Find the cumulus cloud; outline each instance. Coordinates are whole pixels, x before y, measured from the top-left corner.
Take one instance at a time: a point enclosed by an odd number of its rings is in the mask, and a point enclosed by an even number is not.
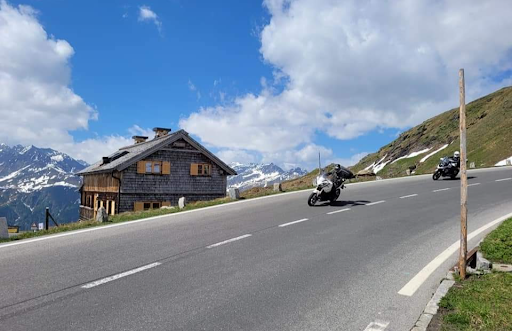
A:
[[[468,101],[512,82],[509,77],[500,80],[492,77],[501,77],[500,73],[511,69],[512,23],[508,16],[512,9],[512,2],[493,0],[483,2],[458,0],[451,1],[405,0],[391,1],[265,0],[264,4],[270,15],[270,20],[262,29],[260,34],[262,59],[274,70],[273,82],[263,81],[261,91],[240,96],[231,103],[201,109],[180,121],[180,125],[210,145],[227,149],[256,151],[264,155],[276,155],[290,150],[293,156],[302,146],[314,144],[315,132],[321,131],[336,139],[353,139],[370,131],[383,128],[405,128],[458,105],[458,68],[465,67]]]
[[[152,22],[157,28],[160,33],[162,32],[162,23],[159,18],[157,14],[148,6],[143,5],[139,7],[139,13],[138,20],[142,22]]]
[[[69,133],[75,130],[87,130],[89,121],[98,119],[98,112],[73,91],[70,86],[71,78],[70,60],[74,53],[72,46],[66,41],[49,36],[37,19],[37,12],[29,6],[12,6],[5,1],[0,0],[0,141],[10,145],[19,144],[53,148],[85,161],[92,162],[124,145],[131,143],[129,137],[119,136],[96,137],[77,143]]]

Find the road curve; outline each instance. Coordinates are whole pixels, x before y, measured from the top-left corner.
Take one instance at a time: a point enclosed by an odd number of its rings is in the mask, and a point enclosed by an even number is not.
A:
[[[149,220],[13,245],[0,244],[0,330],[363,330],[367,329],[410,330],[446,271],[458,258],[454,253],[436,269],[409,296],[397,293],[431,261],[459,239],[460,182],[456,180],[433,181],[428,175],[350,185],[343,192],[338,203],[332,206],[307,207],[308,192],[299,192],[248,201],[187,213],[181,213]],[[469,171],[469,234],[512,210],[512,167]],[[490,228],[470,240],[470,247],[478,242]]]

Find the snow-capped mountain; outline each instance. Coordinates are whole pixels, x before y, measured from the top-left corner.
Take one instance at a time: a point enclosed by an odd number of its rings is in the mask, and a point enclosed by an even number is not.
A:
[[[273,163],[267,164],[254,164],[256,163],[246,164],[234,163],[230,165],[239,175],[228,177],[228,187],[238,188],[242,191],[255,187],[262,187],[266,185],[270,185],[274,183],[296,178],[304,175],[308,172],[300,168],[296,168],[286,171]]]
[[[79,197],[78,189],[80,184],[80,178],[73,174],[86,166],[85,162],[76,160],[65,154],[51,149],[46,149],[29,146],[25,147],[20,145],[10,147],[4,144],[0,144],[0,216],[7,217],[9,225],[19,225],[23,230],[27,230],[32,222],[43,222],[45,208],[49,207],[54,217],[59,221],[66,222],[75,221],[78,215]]]

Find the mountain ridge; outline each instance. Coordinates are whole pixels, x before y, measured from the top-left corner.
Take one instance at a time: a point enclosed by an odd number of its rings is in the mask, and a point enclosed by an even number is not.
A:
[[[77,220],[80,201],[78,190],[81,184],[81,179],[73,173],[85,168],[85,161],[76,160],[68,155],[49,148],[39,148],[32,145],[28,146],[16,145],[12,147],[2,143],[0,147],[0,216],[7,217],[9,225],[17,225],[23,230],[29,230],[31,222],[39,223],[44,220],[45,210],[48,206],[58,222],[72,222]]]
[[[400,134],[399,138],[380,148],[377,152],[367,155],[352,167],[353,171],[367,170],[372,171],[384,178],[404,176],[408,168],[417,173],[431,173],[435,169],[440,157],[453,154],[459,147],[459,108],[454,108],[427,120],[416,126]],[[512,87],[506,87],[473,101],[466,105],[467,139],[467,158],[469,163],[474,162],[476,167],[490,167],[512,156]]]

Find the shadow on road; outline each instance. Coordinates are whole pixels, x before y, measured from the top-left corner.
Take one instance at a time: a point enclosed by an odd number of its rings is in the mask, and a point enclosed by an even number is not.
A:
[[[338,207],[349,206],[355,206],[364,205],[371,202],[372,201],[362,200],[359,200],[355,201],[335,201],[331,203],[327,202],[317,206],[334,206]]]
[[[457,178],[452,179],[449,177],[446,177],[442,178],[442,180],[455,181],[460,181],[460,177],[455,177]],[[477,178],[476,176],[468,176],[467,179],[469,180]]]

